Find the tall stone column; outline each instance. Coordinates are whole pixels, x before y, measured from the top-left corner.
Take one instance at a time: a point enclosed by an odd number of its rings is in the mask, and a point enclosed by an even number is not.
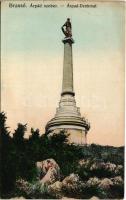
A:
[[[88,131],[90,127],[86,120],[85,119],[81,117],[80,110],[76,105],[74,89],[73,88],[73,64],[72,45],[74,42],[75,41],[71,38],[73,37],[65,37],[62,41],[64,44],[64,53],[63,70],[62,89],[60,103],[59,101],[59,106],[56,110],[56,114],[55,114],[54,118],[49,121],[46,126],[46,133],[49,133],[53,131],[56,132],[57,132],[57,130],[67,129],[70,134],[70,140],[73,142],[78,143],[82,143],[82,133]]]
[[[63,71],[63,75],[62,90],[62,95],[66,94],[70,94],[74,95],[73,86],[73,65],[72,50],[72,45],[74,42],[72,38],[67,38],[69,39],[65,39],[63,40],[64,46],[64,56]]]
[[[76,104],[74,96],[75,96],[74,90],[73,87],[73,64],[72,45],[74,42],[75,41],[71,38],[65,38],[65,39],[61,41],[64,43],[64,54],[63,67],[63,71],[62,88],[61,99],[59,104],[59,108],[57,108],[57,111],[55,117],[65,116],[68,117],[72,116],[77,117],[79,116],[80,118],[80,113],[79,108],[76,107]]]

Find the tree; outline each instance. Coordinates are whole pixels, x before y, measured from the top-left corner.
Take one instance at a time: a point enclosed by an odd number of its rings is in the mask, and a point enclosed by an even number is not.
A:
[[[12,160],[12,139],[9,134],[11,133],[8,131],[8,127],[6,125],[6,120],[7,118],[4,112],[1,112],[0,115],[0,123],[1,141],[1,167],[0,171],[1,183],[1,196],[3,196],[5,192],[9,192],[13,189],[15,181],[15,171]]]
[[[17,128],[14,132],[13,137],[13,161],[15,164],[16,175],[16,179],[21,178],[19,177],[24,178],[25,178],[26,174],[27,176],[26,165],[27,161],[28,157],[27,158],[26,151],[27,139],[24,138],[25,133],[27,129],[27,124],[24,124],[24,125],[20,123],[18,123]]]

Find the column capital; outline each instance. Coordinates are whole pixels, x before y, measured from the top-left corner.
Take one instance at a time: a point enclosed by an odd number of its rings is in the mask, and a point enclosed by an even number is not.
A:
[[[75,43],[73,39],[74,38],[68,37],[65,38],[61,41],[65,44],[66,43],[70,43],[71,44]]]

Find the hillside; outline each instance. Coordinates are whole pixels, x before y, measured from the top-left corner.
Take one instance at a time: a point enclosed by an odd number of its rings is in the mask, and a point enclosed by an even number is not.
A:
[[[27,125],[18,124],[17,129],[12,133],[9,132],[6,124],[6,117],[4,113],[0,113],[1,125],[2,152],[1,163],[1,183],[0,187],[1,191],[1,197],[4,198],[18,197],[22,196],[25,198],[60,198],[67,197],[71,198],[88,199],[95,196],[101,199],[104,198],[123,198],[124,192],[124,147],[101,146],[97,144],[93,144],[86,146],[81,146],[68,143],[68,136],[66,132],[62,131],[58,134],[54,133],[50,138],[47,134],[41,134],[39,130],[31,129],[31,136],[27,139],[23,137],[27,130]],[[35,165],[38,161],[41,163],[45,163],[50,162],[50,165],[44,164],[39,168]],[[48,175],[48,179],[53,175],[53,180],[47,181],[47,173]],[[14,137],[9,137],[11,133]],[[58,165],[58,169],[54,167]]]

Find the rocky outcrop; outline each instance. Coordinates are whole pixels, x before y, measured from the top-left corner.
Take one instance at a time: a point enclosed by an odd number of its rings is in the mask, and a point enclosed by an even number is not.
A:
[[[65,178],[62,182],[58,181],[57,181],[53,184],[49,186],[49,191],[54,194],[54,193],[57,194],[57,198],[61,198],[66,195],[71,195],[69,196],[79,193],[80,189],[80,186],[81,188],[83,183],[80,180],[78,175],[73,173],[71,174]]]
[[[50,185],[49,188],[51,190],[55,192],[61,192],[62,186],[62,182],[58,181],[56,181],[56,182]]]
[[[100,161],[98,161],[94,159],[95,160],[90,159],[84,160],[86,159],[82,159],[78,162],[78,166],[79,168],[83,167],[83,169],[90,169],[90,171],[101,170],[103,170],[109,173],[114,174],[117,176],[119,176],[123,171],[123,166],[121,165],[117,165],[113,163],[109,162],[106,162],[106,163],[102,161],[98,160]]]
[[[62,182],[62,186],[65,187],[69,188],[67,189],[75,190],[78,186],[79,182],[80,184],[79,176],[76,174],[73,173],[71,174],[65,178]]]
[[[16,181],[16,186],[20,191],[24,191],[23,192],[28,194],[30,191],[30,183],[22,179],[20,179]]]
[[[124,183],[124,182],[121,176],[117,176],[113,178],[111,178],[111,180],[113,183],[113,185],[123,185]]]
[[[50,193],[55,195],[57,199],[61,199],[63,195],[62,190],[62,182],[58,181],[56,181],[56,182],[48,186],[49,193]]]
[[[36,165],[38,172],[38,179],[34,184],[28,183],[28,182],[21,179],[22,180],[17,181],[17,184],[18,188],[26,194],[26,197],[39,198],[46,198],[44,197],[52,198],[63,199],[63,197],[69,199],[81,197],[83,198],[96,199],[103,197],[106,198],[106,195],[109,195],[110,198],[113,197],[113,191],[116,192],[116,190],[122,191],[123,193],[123,188],[124,182],[122,176],[118,175],[123,168],[122,165],[116,165],[112,163],[96,162],[95,163],[94,159],[92,163],[89,159],[85,160],[84,159],[79,161],[78,166],[84,170],[88,169],[90,173],[95,172],[92,170],[106,170],[110,172],[112,172],[113,177],[112,175],[110,178],[106,177],[96,177],[90,176],[87,178],[80,178],[78,174],[72,173],[61,181],[60,178],[60,170],[59,166],[55,161],[54,159],[49,159],[39,162],[37,162]]]
[[[55,161],[54,159],[49,159],[39,162],[36,163],[36,164],[38,171],[39,180],[42,184],[46,184],[49,185],[54,183],[59,180],[60,180],[60,170],[59,166]]]
[[[114,183],[110,180],[112,179],[106,178],[105,178],[101,180],[99,186],[100,188],[105,189],[110,189],[110,188],[113,184]]]
[[[98,186],[100,182],[100,180],[96,177],[92,177],[94,178],[88,178],[90,179],[86,182],[86,186],[90,188],[90,187],[94,186]]]

